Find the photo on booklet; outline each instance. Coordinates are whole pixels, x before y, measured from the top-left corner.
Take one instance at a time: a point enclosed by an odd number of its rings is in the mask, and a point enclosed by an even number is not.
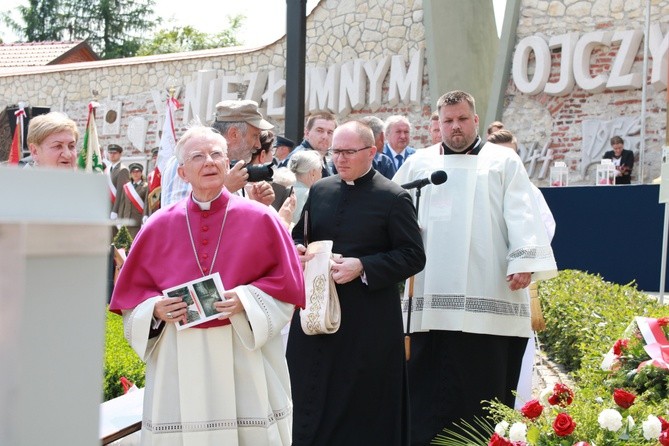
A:
[[[180,330],[197,325],[216,318],[221,314],[215,310],[215,303],[224,300],[223,294],[225,290],[218,272],[189,282],[172,287],[163,291],[163,295],[167,297],[180,297],[187,305],[186,322],[181,321],[177,322],[177,330]]]

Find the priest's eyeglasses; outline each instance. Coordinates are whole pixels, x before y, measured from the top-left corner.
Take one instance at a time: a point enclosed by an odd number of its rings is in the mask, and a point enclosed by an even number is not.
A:
[[[190,154],[186,159],[188,161],[194,164],[204,164],[208,158],[212,158],[210,159],[214,162],[219,162],[225,159],[225,153],[220,150],[215,150],[209,153],[195,152]]]
[[[332,149],[328,152],[334,157],[337,157],[342,156],[346,158],[349,158],[361,151],[369,149],[375,147],[373,146],[368,146],[358,149]]]

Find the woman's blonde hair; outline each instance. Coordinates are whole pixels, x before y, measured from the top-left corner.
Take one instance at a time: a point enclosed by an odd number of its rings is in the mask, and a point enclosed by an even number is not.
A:
[[[52,112],[34,117],[29,122],[27,137],[27,143],[30,144],[40,145],[49,135],[64,131],[70,131],[77,142],[79,134],[76,123],[64,114],[59,112]]]

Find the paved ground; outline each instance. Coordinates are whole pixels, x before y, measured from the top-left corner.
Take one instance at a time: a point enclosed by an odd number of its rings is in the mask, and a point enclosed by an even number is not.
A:
[[[535,356],[533,374],[533,392],[534,396],[546,387],[553,387],[554,384],[560,382],[573,387],[573,382],[565,371],[563,367],[549,360],[541,350],[537,349]]]

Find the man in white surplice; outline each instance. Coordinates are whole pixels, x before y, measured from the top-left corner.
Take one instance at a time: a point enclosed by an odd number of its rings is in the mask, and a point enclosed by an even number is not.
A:
[[[481,400],[499,399],[512,407],[523,353],[528,339],[531,334],[529,300],[523,289],[533,280],[549,279],[557,274],[555,262],[522,160],[514,152],[497,148],[478,137],[478,118],[473,97],[460,90],[442,95],[437,104],[443,142],[422,150],[407,160],[392,180],[400,184],[429,177],[433,171],[444,170],[449,178],[444,185],[429,185],[422,190],[419,215],[427,257],[425,270],[416,276],[411,318],[411,357],[408,363],[412,417],[412,444],[426,444],[445,427],[462,419],[473,423],[473,417],[485,415],[481,408]],[[405,324],[409,299],[404,297]]]

